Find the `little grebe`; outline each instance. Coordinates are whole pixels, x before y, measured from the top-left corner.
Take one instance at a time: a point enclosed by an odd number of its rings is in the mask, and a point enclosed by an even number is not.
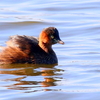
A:
[[[58,62],[56,55],[52,48],[52,45],[57,43],[64,44],[64,42],[60,39],[58,30],[54,27],[47,27],[49,28],[45,28],[40,34],[39,39],[36,38],[31,36],[27,36],[23,35],[24,36],[19,35],[11,36],[8,42],[7,43],[7,47],[4,47],[2,51],[0,53],[0,63],[3,64],[7,64],[20,63],[24,63],[41,64],[57,64]]]

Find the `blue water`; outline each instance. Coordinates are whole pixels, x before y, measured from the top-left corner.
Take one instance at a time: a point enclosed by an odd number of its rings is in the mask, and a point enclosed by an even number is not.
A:
[[[52,26],[56,27],[59,31],[61,39],[65,42],[65,45],[55,44],[53,48],[57,55],[59,61],[58,65],[28,65],[24,64],[4,65],[0,65],[0,100],[40,100],[38,99],[45,100],[62,100],[60,99],[67,100],[100,100],[100,71],[100,26],[100,0],[83,0],[85,1],[79,0],[52,0],[44,1],[38,0],[34,1],[30,0],[1,0],[0,3],[0,46],[6,46],[5,42],[9,39],[9,36],[18,34],[21,35],[27,35],[34,36],[38,37],[38,36],[42,29],[47,27]]]

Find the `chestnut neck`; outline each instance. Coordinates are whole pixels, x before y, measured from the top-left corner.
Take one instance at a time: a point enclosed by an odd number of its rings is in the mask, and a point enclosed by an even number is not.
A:
[[[50,53],[53,52],[52,47],[52,45],[48,43],[44,43],[41,41],[39,41],[39,45],[46,53]]]

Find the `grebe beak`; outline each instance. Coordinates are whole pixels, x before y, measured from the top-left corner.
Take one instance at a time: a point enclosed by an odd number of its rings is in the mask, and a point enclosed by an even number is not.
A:
[[[62,44],[64,44],[64,42],[60,40],[58,40],[57,43]]]

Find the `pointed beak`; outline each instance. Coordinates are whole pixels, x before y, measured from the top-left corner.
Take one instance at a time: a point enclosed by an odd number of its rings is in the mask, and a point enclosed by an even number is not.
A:
[[[64,44],[64,42],[60,40],[58,40],[57,43],[62,44]]]

